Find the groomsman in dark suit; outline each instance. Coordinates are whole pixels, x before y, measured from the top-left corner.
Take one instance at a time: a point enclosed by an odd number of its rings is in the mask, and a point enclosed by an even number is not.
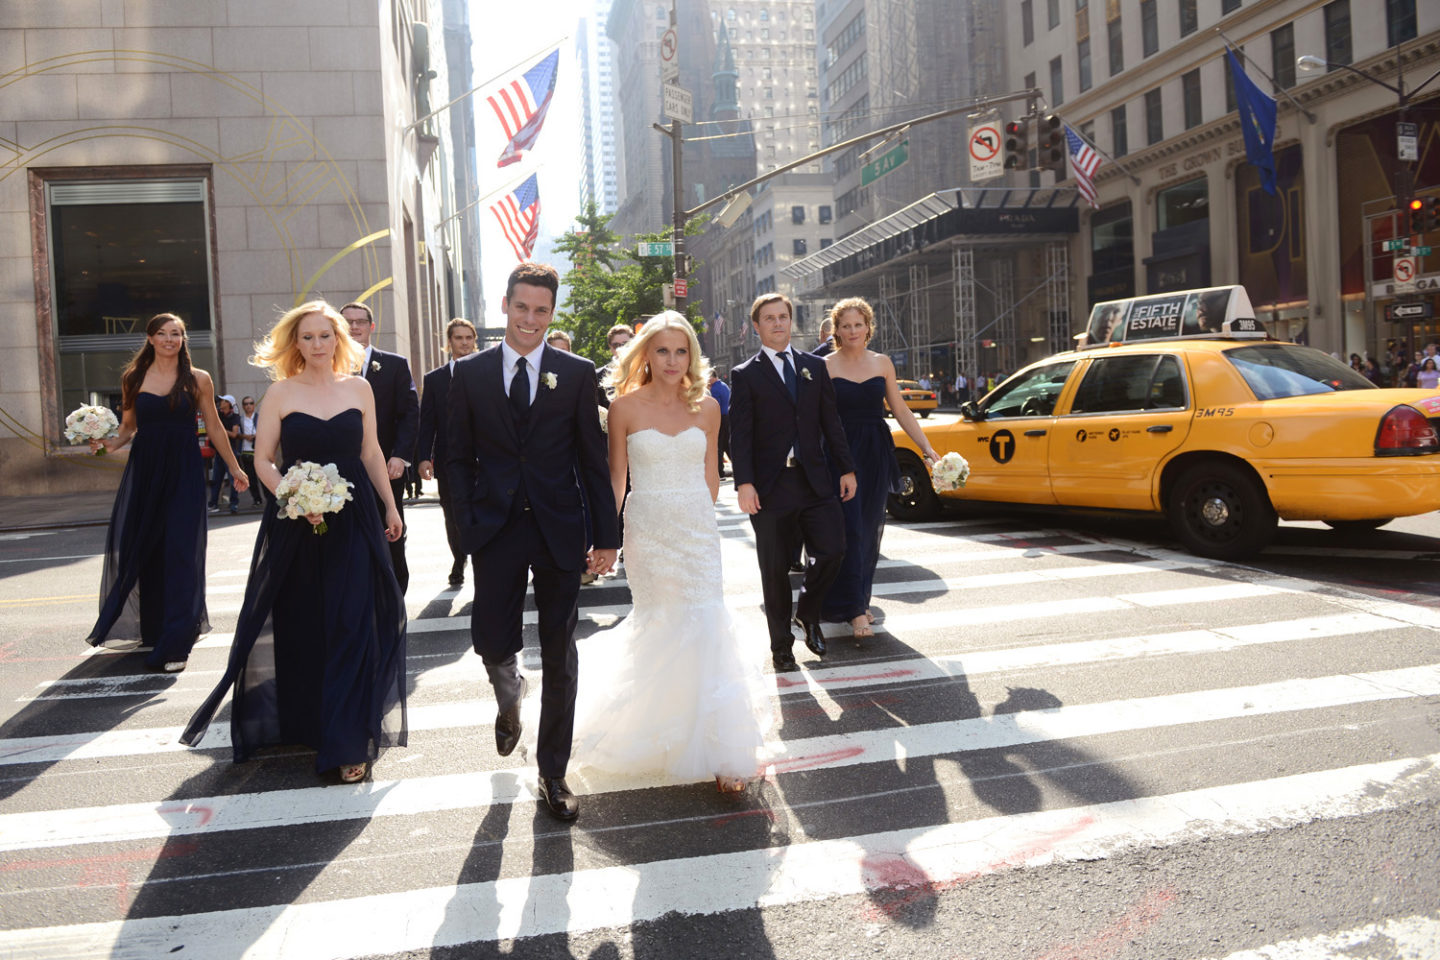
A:
[[[521,733],[521,704],[528,685],[518,669],[527,581],[533,578],[542,668],[542,689],[537,751],[541,795],[552,816],[571,821],[578,813],[578,802],[564,781],[571,750],[578,668],[574,634],[582,569],[599,575],[613,568],[618,547],[617,510],[610,480],[606,439],[598,417],[595,368],[591,360],[547,346],[545,337],[553,316],[559,276],[552,267],[524,261],[511,273],[501,308],[507,317],[505,340],[456,365],[447,400],[447,468],[460,544],[472,557],[476,593],[472,609],[472,644],[484,663],[497,700],[496,747],[502,757],[514,751]],[[581,496],[589,505],[594,538],[588,538]]]
[[[793,656],[792,599],[789,576],[792,555],[802,543],[809,559],[793,621],[801,627],[806,646],[818,657],[827,651],[820,625],[820,607],[826,591],[837,575],[845,550],[844,520],[839,501],[854,497],[856,480],[848,445],[837,413],[834,388],[824,360],[793,348],[790,342],[793,310],[789,298],[774,292],[756,298],[749,313],[762,345],[760,353],[734,368],[731,375],[731,454],[739,507],[750,516],[755,535],[774,667],[781,672],[799,669]],[[826,459],[827,452],[840,472],[838,500]]]
[[[448,472],[445,468],[447,398],[455,364],[459,360],[472,354],[476,346],[477,335],[473,324],[462,318],[454,318],[446,327],[446,339],[451,358],[447,363],[424,375],[422,389],[418,449],[418,471],[423,480],[436,479],[452,561],[449,582],[450,586],[461,586],[464,581],[465,554],[459,543],[449,491]]]
[[[396,506],[403,518],[403,480],[405,472],[414,460],[419,427],[419,400],[407,359],[401,355],[379,350],[370,343],[375,326],[370,308],[363,303],[353,302],[342,307],[341,312],[348,324],[351,337],[365,349],[361,373],[370,384],[376,403],[376,425],[378,442],[386,461]],[[403,592],[408,587],[408,568],[405,558],[406,535],[389,544],[397,580]]]

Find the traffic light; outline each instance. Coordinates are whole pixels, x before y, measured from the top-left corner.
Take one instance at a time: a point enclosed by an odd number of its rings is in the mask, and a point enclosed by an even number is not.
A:
[[[1023,117],[1008,122],[1005,126],[1004,159],[1004,168],[1008,170],[1026,170],[1029,166],[1029,117]]]
[[[1405,205],[1405,233],[1423,233],[1427,231],[1424,225],[1424,216],[1426,216],[1426,202],[1418,197]]]
[[[1044,170],[1054,170],[1062,179],[1066,174],[1066,153],[1061,119],[1057,115],[1051,114],[1040,118],[1036,138],[1038,155],[1037,168]]]
[[[1434,231],[1440,231],[1440,197],[1432,196],[1412,199],[1409,205],[1409,234],[1422,234]]]

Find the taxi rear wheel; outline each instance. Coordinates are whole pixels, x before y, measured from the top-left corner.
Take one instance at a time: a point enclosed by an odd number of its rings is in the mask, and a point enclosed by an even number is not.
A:
[[[1203,557],[1226,560],[1240,559],[1258,552],[1272,540],[1278,520],[1260,483],[1245,470],[1230,463],[1212,461],[1191,467],[1179,477],[1171,491],[1168,514],[1176,535],[1189,551]]]
[[[901,492],[888,496],[888,512],[897,520],[904,522],[919,522],[938,518],[941,508],[940,499],[934,490],[928,470],[918,458],[907,451],[899,451],[898,455],[901,477]]]

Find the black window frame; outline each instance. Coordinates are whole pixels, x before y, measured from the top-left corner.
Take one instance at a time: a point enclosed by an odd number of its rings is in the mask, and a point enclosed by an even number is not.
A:
[[[1200,78],[1200,68],[1197,67],[1181,75],[1182,98],[1184,118],[1184,128],[1188,130],[1198,126],[1203,122],[1203,107]]]
[[[1123,103],[1110,111],[1112,152],[1117,157],[1122,157],[1128,155],[1128,132],[1127,105]]]
[[[1030,46],[1034,41],[1034,29],[1033,0],[1022,0],[1020,11],[1022,38],[1022,46]]]
[[[1177,17],[1179,28],[1179,36],[1184,37],[1196,32],[1198,28],[1198,19],[1197,0],[1177,0]]]
[[[1064,104],[1063,66],[1063,55],[1052,58],[1049,63],[1050,85],[1049,97],[1051,105],[1057,107]]]
[[[1109,71],[1110,76],[1116,76],[1124,70],[1123,32],[1121,19],[1117,17],[1107,24]]]
[[[1157,53],[1159,49],[1157,0],[1141,0],[1140,7],[1142,43],[1142,58],[1147,58]]]
[[[1322,9],[1324,26],[1325,46],[1324,58],[1329,65],[1326,71],[1335,71],[1341,65],[1347,65],[1353,63],[1353,43],[1351,13],[1349,0],[1333,0]]]
[[[1294,32],[1293,23],[1286,23],[1270,31],[1273,82],[1278,89],[1290,89],[1296,85],[1296,74]]]
[[[1146,137],[1147,145],[1154,145],[1164,140],[1163,101],[1160,88],[1156,87],[1144,93]]]
[[[1077,41],[1077,61],[1078,87],[1080,92],[1088,91],[1092,87],[1091,46],[1090,37]]]
[[[1404,42],[1414,39],[1417,35],[1416,0],[1386,0],[1387,47],[1394,47]]]

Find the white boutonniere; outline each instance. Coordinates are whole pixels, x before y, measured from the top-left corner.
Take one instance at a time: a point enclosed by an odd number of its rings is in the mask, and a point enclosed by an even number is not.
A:
[[[558,382],[557,376],[552,372],[546,372],[541,375],[541,381],[547,389],[555,389]]]
[[[378,372],[381,368],[380,361],[376,360],[371,363],[371,372]]]
[[[809,381],[813,379],[810,369],[801,367],[800,374],[805,380]]]

